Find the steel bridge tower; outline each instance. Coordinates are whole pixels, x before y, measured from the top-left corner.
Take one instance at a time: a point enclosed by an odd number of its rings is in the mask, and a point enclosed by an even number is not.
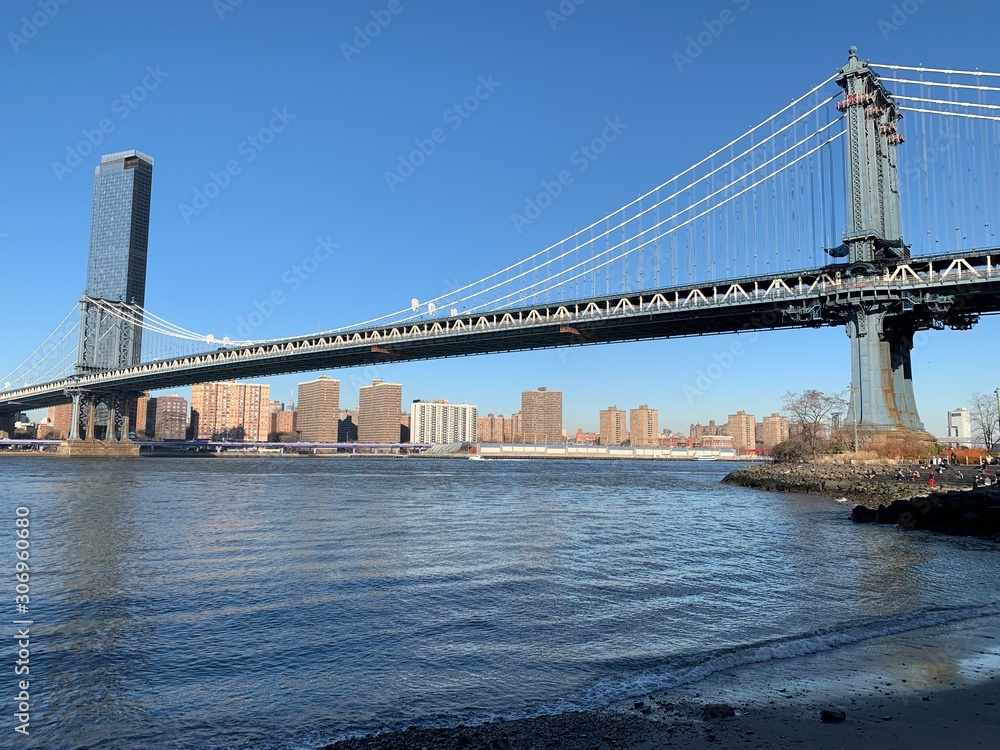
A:
[[[843,238],[849,261],[848,276],[872,276],[909,257],[909,247],[903,242],[897,152],[904,139],[896,129],[901,116],[895,103],[866,62],[858,60],[856,47],[850,47],[848,61],[836,79],[846,95],[836,106],[845,113],[847,142],[847,229]],[[851,300],[842,313],[851,344],[852,372],[849,421],[876,431],[904,430],[923,433],[925,428],[919,417],[913,391],[911,361],[914,331],[936,325],[934,321],[901,312],[897,301],[873,296]]]

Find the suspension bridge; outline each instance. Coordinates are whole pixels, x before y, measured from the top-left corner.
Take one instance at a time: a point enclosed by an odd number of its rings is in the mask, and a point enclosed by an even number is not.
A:
[[[73,401],[71,440],[92,440],[102,420],[107,441],[128,442],[128,405],[140,392],[208,381],[486,353],[783,328],[843,326],[851,340],[853,400],[848,420],[876,430],[923,430],[914,398],[910,358],[915,332],[932,328],[970,329],[982,315],[1000,311],[1000,73],[868,63],[851,48],[847,64],[785,107],[674,177],[564,239],[481,279],[427,300],[414,299],[387,315],[337,329],[273,340],[229,340],[175,325],[137,303],[85,295],[41,345],[0,381],[0,415]]]

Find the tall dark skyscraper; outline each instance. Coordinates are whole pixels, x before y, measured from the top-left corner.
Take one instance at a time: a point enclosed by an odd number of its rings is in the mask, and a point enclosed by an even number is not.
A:
[[[92,218],[86,291],[83,302],[80,355],[77,370],[82,373],[132,366],[141,360],[141,316],[134,311],[144,303],[153,158],[133,150],[103,156],[95,172]]]

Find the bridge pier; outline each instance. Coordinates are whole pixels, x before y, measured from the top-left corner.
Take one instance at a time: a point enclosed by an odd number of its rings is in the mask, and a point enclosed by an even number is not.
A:
[[[14,438],[16,415],[4,414],[0,414],[0,438],[5,437]]]
[[[847,422],[874,432],[901,431],[926,433],[918,412],[913,389],[911,359],[914,329],[898,317],[888,317],[890,304],[881,304],[868,307],[858,306],[847,321],[847,334],[851,341],[852,374],[851,387],[851,402]]]
[[[80,391],[73,393],[73,418],[68,439],[61,444],[57,450],[58,455],[78,457],[139,457],[139,447],[129,439],[131,402],[135,398],[129,394],[93,394]],[[98,408],[103,403],[107,408],[107,425],[103,440],[97,438],[97,416]]]

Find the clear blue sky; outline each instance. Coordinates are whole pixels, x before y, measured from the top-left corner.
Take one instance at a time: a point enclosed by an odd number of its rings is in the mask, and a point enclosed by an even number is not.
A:
[[[482,276],[569,234],[677,173],[820,82],[845,62],[849,44],[873,61],[1000,71],[996,40],[1000,11],[993,4],[912,0],[893,18],[895,3],[848,0],[835,5],[763,0],[720,0],[691,3],[584,1],[341,0],[337,2],[50,0],[7,0],[0,11],[3,116],[0,134],[0,242],[7,314],[0,321],[0,370],[8,371],[40,342],[78,299],[85,282],[93,168],[102,153],[137,148],[155,157],[146,307],[177,324],[206,333],[234,335],[240,323],[275,288],[290,293],[254,336],[282,336],[328,328],[373,317]],[[595,430],[599,408],[647,404],[660,410],[660,425],[684,432],[692,421],[722,420],[741,407],[761,417],[778,408],[786,390],[842,390],[850,380],[847,339],[842,329],[766,333],[746,341],[746,352],[693,404],[683,392],[736,338],[716,337],[489,356],[329,373],[342,379],[342,405],[356,405],[358,383],[375,375],[404,384],[404,400],[445,398],[508,414],[520,407],[520,390],[543,386],[564,391],[565,428]],[[947,410],[998,386],[996,344],[1000,321],[990,318],[971,332],[939,332],[913,354],[917,397],[926,426],[941,435]],[[535,222],[518,233],[509,217],[612,117],[628,124],[628,130]],[[415,173],[391,190],[384,175],[421,139],[443,125],[448,137]],[[318,236],[339,242],[337,253],[292,291],[285,275],[312,253]],[[681,72],[673,56],[727,9],[733,21]],[[196,214],[181,208],[232,160],[240,169]],[[443,113],[481,87],[480,78],[493,81],[480,107],[455,129]],[[346,49],[373,14],[391,18],[363,48]],[[87,131],[101,130],[102,143],[76,167],[73,153]],[[281,401],[306,376],[268,378]],[[256,146],[247,138],[273,125],[274,141]]]

